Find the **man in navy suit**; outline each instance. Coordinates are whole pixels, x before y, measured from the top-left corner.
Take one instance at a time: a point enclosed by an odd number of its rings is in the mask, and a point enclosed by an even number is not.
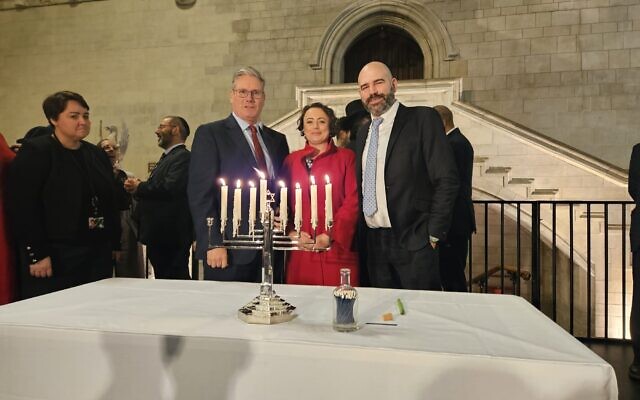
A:
[[[264,91],[265,81],[259,72],[250,66],[237,70],[233,77],[230,98],[232,113],[227,118],[202,125],[197,129],[192,148],[192,155],[189,173],[188,194],[196,235],[196,257],[205,261],[209,267],[204,270],[204,279],[215,280],[256,282],[260,280],[261,256],[259,251],[239,250],[228,250],[222,246],[223,237],[220,231],[220,178],[224,179],[229,187],[228,216],[232,216],[233,192],[237,180],[241,180],[244,187],[242,203],[242,222],[240,234],[248,233],[248,180],[258,184],[259,177],[256,171],[260,171],[268,178],[271,192],[275,192],[274,182],[278,175],[283,161],[289,151],[285,136],[265,126],[260,119],[266,96]],[[232,224],[229,220],[226,225],[225,237],[232,238]],[[213,226],[209,230],[206,218],[213,218]]]
[[[633,293],[630,321],[631,338],[634,352],[634,360],[629,369],[629,376],[635,380],[640,380],[640,144],[636,144],[633,148],[629,166],[628,191],[635,203],[635,207],[631,215],[630,241],[632,253]]]
[[[176,116],[167,116],[162,119],[155,132],[158,139],[158,146],[164,149],[162,156],[147,181],[143,182],[134,178],[127,179],[124,184],[126,190],[134,195],[138,202],[136,209],[136,216],[139,222],[139,241],[146,245],[148,257],[154,269],[155,277],[161,279],[190,279],[188,258],[193,238],[193,231],[186,193],[190,155],[184,143],[189,134],[189,126],[183,118]]]
[[[442,105],[438,105],[433,108],[439,113],[443,122],[448,142],[453,151],[460,182],[459,190],[455,202],[452,214],[451,226],[446,238],[440,244],[440,271],[443,289],[448,291],[467,292],[467,286],[465,271],[468,252],[469,239],[472,233],[476,231],[475,216],[472,199],[472,181],[474,150],[470,142],[454,124],[452,112],[446,107]]]
[[[357,136],[356,153],[356,170],[362,212],[359,232],[366,241],[366,251],[361,252],[361,257],[365,257],[371,285],[375,287],[435,290],[441,290],[438,256],[438,242],[447,236],[452,207],[458,192],[458,177],[452,151],[446,140],[441,119],[435,110],[429,107],[407,107],[396,101],[395,94],[398,83],[384,63],[372,62],[363,67],[359,75],[358,82],[361,99],[365,107],[371,114],[372,122],[362,127]]]

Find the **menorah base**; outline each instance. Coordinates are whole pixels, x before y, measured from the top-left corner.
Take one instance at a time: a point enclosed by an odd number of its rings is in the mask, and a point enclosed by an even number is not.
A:
[[[259,295],[246,305],[238,310],[238,317],[243,321],[250,324],[276,324],[292,320],[296,315],[294,311],[296,307],[287,302],[279,296],[274,294],[273,296]]]

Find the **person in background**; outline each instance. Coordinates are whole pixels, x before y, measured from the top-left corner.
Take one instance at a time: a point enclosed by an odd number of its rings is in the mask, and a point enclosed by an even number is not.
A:
[[[289,212],[288,223],[290,237],[297,239],[301,250],[291,252],[287,259],[286,270],[286,283],[293,284],[323,285],[336,286],[340,284],[340,268],[347,268],[351,269],[351,283],[355,286],[359,284],[358,259],[355,249],[355,234],[358,217],[358,196],[355,178],[355,155],[351,150],[337,147],[332,138],[338,133],[337,121],[333,110],[322,103],[314,103],[304,107],[298,122],[298,129],[306,140],[306,147],[292,153],[284,161],[283,170],[290,189],[288,203],[295,210],[295,187],[298,182],[302,190],[302,225],[299,239],[293,228],[293,213]],[[311,175],[316,179],[317,189],[317,212],[318,225],[314,233],[311,223],[310,180]],[[326,193],[325,176],[330,179],[332,190],[331,198],[333,219],[331,228],[326,226],[325,200]]]
[[[155,130],[158,146],[164,149],[162,156],[147,181],[143,182],[135,178],[128,178],[123,187],[130,193],[134,194],[138,202],[137,211],[139,222],[139,240],[147,246],[147,253],[154,269],[155,279],[190,279],[189,266],[189,253],[193,239],[193,227],[187,197],[188,172],[191,154],[184,144],[190,132],[187,121],[178,116],[165,116]]]
[[[14,268],[14,259],[13,244],[9,236],[6,221],[6,213],[5,204],[7,196],[7,188],[6,182],[9,166],[15,157],[15,153],[11,150],[3,135],[0,132],[0,305],[9,303],[16,299],[16,280]]]
[[[363,67],[359,74],[358,83],[362,102],[371,114],[372,123],[362,127],[358,133],[356,147],[356,171],[362,212],[361,234],[366,238],[365,252],[360,252],[360,257],[365,257],[371,285],[375,287],[429,290],[441,290],[438,256],[438,241],[446,238],[453,204],[458,192],[458,180],[456,167],[452,151],[446,140],[441,119],[432,107],[406,107],[394,99],[398,83],[386,65],[380,62],[371,62]]]
[[[364,108],[361,99],[350,101],[345,108],[345,117],[341,118],[340,125],[340,130],[348,132],[348,140],[346,146],[355,152],[356,148],[355,147],[357,140],[356,140],[358,132],[361,127],[370,123],[371,119],[369,112]]]
[[[249,198],[248,181],[258,182],[259,177],[256,171],[261,171],[268,181],[271,193],[276,193],[275,180],[279,175],[283,160],[290,151],[284,135],[265,126],[261,120],[261,113],[266,101],[265,81],[261,74],[252,67],[244,67],[235,72],[232,79],[232,86],[229,94],[232,112],[227,118],[202,125],[197,129],[192,147],[192,157],[189,173],[188,195],[197,239],[196,257],[205,261],[204,278],[210,280],[256,282],[260,280],[262,260],[260,251],[228,250],[222,245],[223,238],[220,232],[220,178],[225,179],[230,188],[235,187],[236,180],[241,180],[244,186],[242,202],[242,221],[241,232],[248,233],[248,212]],[[225,237],[232,238],[232,223],[226,225]],[[206,218],[214,218],[210,238]],[[233,201],[228,201],[228,216],[232,215]],[[274,265],[274,281],[278,282],[278,268]]]
[[[124,190],[124,184],[129,175],[123,170],[118,167],[118,145],[110,138],[106,138],[98,141],[98,147],[105,152],[111,163],[118,190],[118,206],[120,213],[121,236],[120,241],[121,250],[117,255],[115,262],[115,277],[140,278],[144,277],[144,266],[142,258],[142,249],[137,240],[137,228],[135,223],[132,218],[132,212],[134,203],[133,196]]]
[[[448,291],[467,292],[467,283],[465,273],[470,236],[476,231],[475,214],[472,199],[472,182],[474,151],[471,144],[458,128],[454,124],[452,112],[446,107],[441,104],[433,107],[441,117],[447,136],[447,140],[453,152],[458,172],[460,185],[453,209],[450,230],[440,244],[440,272],[443,290]]]
[[[23,138],[18,139],[14,145],[10,146],[11,150],[17,153],[22,145],[24,141],[36,138],[36,137],[45,136],[51,135],[53,133],[53,129],[50,125],[45,127],[43,126],[37,126],[32,128],[27,132]]]
[[[44,114],[54,130],[52,134],[24,141],[12,165],[9,175],[9,206],[12,230],[16,238],[20,261],[19,272],[20,294],[22,298],[32,297],[110,277],[112,276],[112,264],[115,250],[119,250],[120,229],[116,185],[111,165],[105,153],[96,146],[85,141],[90,131],[89,105],[80,94],[68,91],[61,91],[48,96],[43,103]]]
[[[631,379],[640,380],[640,143],[633,147],[629,168],[628,185],[628,192],[634,201],[635,206],[631,214],[630,240],[632,255],[632,266],[633,284],[632,305],[630,319],[630,327],[634,358],[628,372]]]

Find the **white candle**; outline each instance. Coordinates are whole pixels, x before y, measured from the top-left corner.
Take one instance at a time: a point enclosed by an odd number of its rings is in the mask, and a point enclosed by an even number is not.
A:
[[[286,228],[288,215],[287,204],[288,198],[287,200],[288,190],[283,181],[279,181],[280,188],[280,207],[279,205],[281,223],[282,225],[282,229],[286,234]]]
[[[311,218],[311,226],[314,231],[317,227],[318,220],[317,215],[317,187],[314,176],[309,177],[311,181],[310,190],[310,196]]]
[[[325,175],[326,184],[325,185],[325,228],[328,232],[331,226],[333,222],[332,197],[332,185],[329,176]]]
[[[221,233],[225,233],[224,232],[226,226],[227,216],[228,190],[228,187],[224,179],[220,179],[221,183],[221,197],[220,208],[220,225]]]
[[[249,203],[249,214],[248,218],[249,226],[249,235],[252,235],[254,233],[254,229],[256,216],[256,205],[257,189],[253,181],[249,181],[250,188]]]
[[[242,203],[241,198],[241,180],[237,180],[236,188],[234,191],[234,195],[233,218],[233,236],[237,236],[241,218]]]
[[[267,210],[267,181],[263,172],[259,171],[258,170],[258,174],[260,177],[259,185],[260,189],[260,212],[261,218],[264,218],[264,216]]]
[[[295,202],[294,223],[294,227],[297,232],[300,232],[301,227],[302,215],[302,193],[300,184],[296,182],[295,197]]]

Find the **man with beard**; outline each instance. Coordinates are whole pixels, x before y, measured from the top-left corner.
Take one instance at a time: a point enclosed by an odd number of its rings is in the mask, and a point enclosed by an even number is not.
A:
[[[155,277],[161,279],[190,279],[188,264],[189,252],[193,235],[192,223],[187,198],[187,188],[190,153],[186,148],[184,143],[189,134],[189,126],[183,118],[176,116],[164,117],[155,132],[158,138],[158,145],[165,150],[147,181],[142,182],[138,179],[130,178],[126,180],[124,186],[129,193],[133,193],[138,201],[136,212],[139,220],[139,241],[147,246],[147,253],[154,269]]]
[[[359,91],[364,106],[371,114],[372,122],[362,127],[357,135],[356,154],[356,170],[362,210],[360,232],[366,245],[360,257],[365,257],[370,281],[373,287],[431,290],[441,290],[438,255],[438,241],[445,238],[449,228],[452,207],[456,198],[459,184],[456,167],[451,148],[447,142],[442,122],[437,112],[431,107],[406,107],[394,99],[398,83],[386,65],[380,62],[371,62],[363,67],[358,78]]]

